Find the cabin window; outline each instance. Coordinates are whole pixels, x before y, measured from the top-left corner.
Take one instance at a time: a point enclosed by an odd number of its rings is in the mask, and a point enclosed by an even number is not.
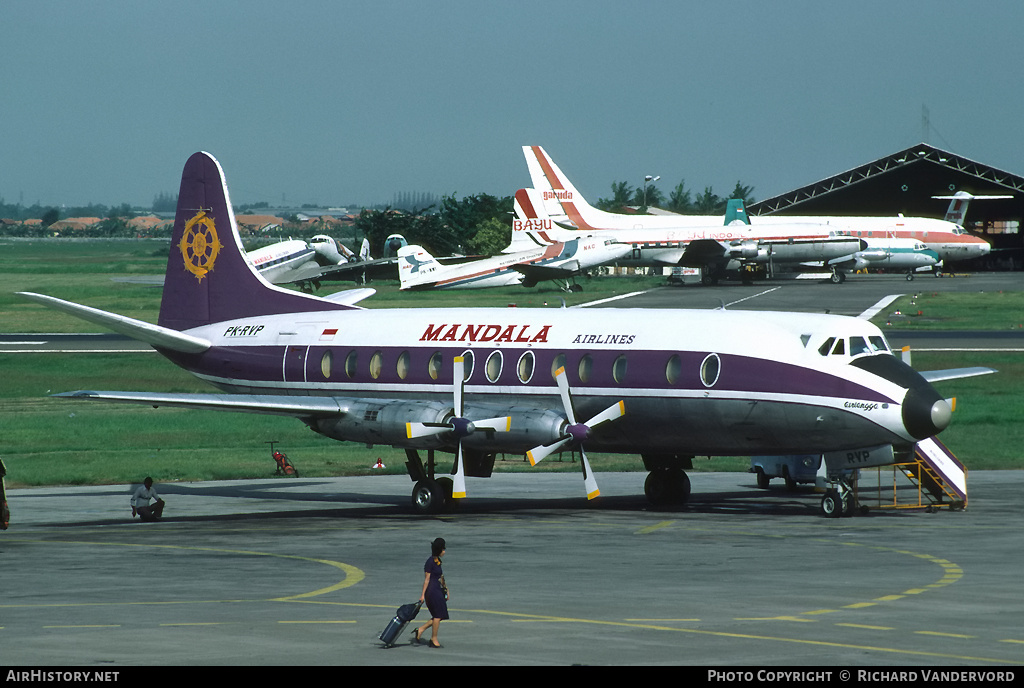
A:
[[[703,384],[707,387],[713,387],[717,382],[719,378],[721,370],[721,362],[718,354],[712,353],[707,356],[703,361],[700,368],[700,376]]]
[[[581,383],[588,383],[591,376],[593,365],[592,357],[588,354],[585,354],[580,360],[578,367],[578,378]]]
[[[437,380],[441,374],[443,362],[443,358],[440,352],[434,352],[428,362],[428,374],[432,380]]]
[[[331,375],[332,364],[333,358],[333,354],[331,350],[327,350],[324,354],[321,360],[321,371],[324,378],[329,379]]]
[[[369,369],[370,374],[373,379],[378,379],[382,371],[383,363],[382,352],[378,350],[374,352],[370,360]]]
[[[405,380],[409,372],[410,356],[408,351],[403,351],[399,356],[396,365],[396,371],[400,379]]]
[[[819,347],[818,352],[823,356],[827,356],[830,352],[835,341],[835,337],[830,337]]]
[[[665,371],[666,378],[669,384],[676,384],[681,374],[682,368],[680,357],[677,355],[673,355],[668,360]]]
[[[520,381],[525,384],[529,382],[532,378],[535,366],[535,357],[532,351],[526,351],[520,358],[517,365],[517,375]]]
[[[467,349],[462,355],[464,363],[463,381],[468,381],[471,377],[474,370],[475,360],[473,352]]]
[[[556,379],[556,374],[559,369],[564,368],[565,364],[566,358],[565,354],[558,354],[553,360],[551,366],[551,375],[552,379]]]
[[[493,383],[497,382],[502,371],[503,363],[503,358],[500,351],[493,351],[488,357],[485,366],[485,374],[489,382]]]
[[[350,379],[354,379],[357,373],[358,354],[356,350],[352,350],[347,354],[345,361],[345,374]]]
[[[621,384],[625,379],[627,368],[627,360],[625,355],[621,355],[615,359],[612,368],[612,374],[615,382]]]

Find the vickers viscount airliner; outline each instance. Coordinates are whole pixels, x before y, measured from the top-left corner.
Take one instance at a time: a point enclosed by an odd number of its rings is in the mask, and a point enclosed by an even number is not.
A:
[[[169,359],[222,391],[208,394],[75,391],[59,397],[293,416],[329,438],[406,448],[415,508],[429,513],[466,494],[466,476],[490,476],[496,453],[527,454],[535,462],[556,451],[578,451],[588,498],[599,493],[585,450],[639,455],[650,472],[645,491],[654,502],[685,501],[690,491],[686,471],[694,455],[814,454],[886,445],[901,450],[942,431],[951,422],[951,406],[924,376],[893,355],[881,331],[868,321],[844,316],[714,310],[464,308],[368,309],[271,285],[245,261],[221,165],[208,153],[195,153],[184,166],[158,325],[43,295],[26,293],[24,297],[148,343]],[[433,452],[453,452],[452,471],[436,469]]]

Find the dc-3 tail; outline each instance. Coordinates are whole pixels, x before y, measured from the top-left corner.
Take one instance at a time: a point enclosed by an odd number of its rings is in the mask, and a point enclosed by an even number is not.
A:
[[[400,289],[411,289],[432,284],[438,281],[440,273],[444,272],[444,267],[429,253],[422,247],[418,245],[407,245],[399,248],[397,254],[399,267]]]

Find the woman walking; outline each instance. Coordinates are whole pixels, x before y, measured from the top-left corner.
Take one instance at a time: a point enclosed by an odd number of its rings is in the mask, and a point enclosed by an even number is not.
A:
[[[439,623],[449,618],[447,608],[448,591],[446,587],[441,565],[445,550],[445,539],[437,538],[431,544],[431,556],[424,565],[425,576],[420,601],[425,603],[432,618],[428,622],[414,631],[414,640],[418,643],[422,642],[421,636],[429,628],[433,629],[429,644],[433,648],[441,648],[438,639]]]

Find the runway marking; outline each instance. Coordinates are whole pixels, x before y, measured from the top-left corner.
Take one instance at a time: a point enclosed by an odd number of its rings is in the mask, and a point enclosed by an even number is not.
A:
[[[318,563],[333,567],[345,572],[345,577],[340,581],[332,585],[308,592],[272,598],[266,601],[297,601],[322,595],[353,586],[363,580],[365,573],[356,567],[337,561],[300,556],[248,550],[239,550],[222,548],[142,543],[128,543],[93,541],[27,540],[18,539],[18,541],[39,544],[110,546],[199,551],[242,555],[271,557]],[[159,602],[128,602],[123,604],[156,604]],[[28,605],[31,606],[75,606],[57,604],[53,605]],[[180,601],[166,604],[193,603],[193,601]],[[225,600],[229,601],[254,601],[252,600]],[[99,606],[104,603],[95,603]],[[1,608],[8,605],[0,605]]]
[[[117,628],[121,627],[121,624],[84,624],[82,625],[46,625],[42,628],[49,629],[63,629],[86,628]]]
[[[1022,664],[1022,661],[938,652],[836,642],[811,639],[790,638],[775,636],[674,627],[655,624],[635,623],[624,621],[612,621],[565,617],[551,617],[528,615],[528,618],[514,619],[514,621],[541,621],[553,623],[567,623],[611,626],[703,635],[726,638],[777,642],[816,646],[858,650],[872,652],[965,661],[1002,664]],[[472,610],[477,613],[520,616],[509,612],[493,612],[486,610]],[[466,614],[470,610],[461,610]],[[798,620],[795,616],[792,620]]]
[[[855,628],[870,630],[887,631],[897,630],[893,627],[879,626],[850,623],[837,623],[836,626]]]
[[[585,303],[579,304],[572,308],[583,308],[602,304],[628,298],[635,296],[644,294],[649,292],[651,290],[644,290],[607,298]]]
[[[952,638],[965,639],[971,639],[977,637],[972,635],[958,634],[940,632],[930,631],[916,631],[913,633],[920,635],[926,635]]]
[[[674,521],[662,521],[662,522],[645,527],[638,530],[634,533],[640,535],[644,534],[648,534],[657,530],[670,526],[676,522]]]
[[[213,626],[226,625],[232,622],[178,622],[174,623],[162,623],[158,626],[164,627],[187,626]]]
[[[732,306],[743,302],[749,300],[771,293],[782,288],[783,287],[775,287],[751,296],[750,296],[737,300],[725,305],[726,306]]]

